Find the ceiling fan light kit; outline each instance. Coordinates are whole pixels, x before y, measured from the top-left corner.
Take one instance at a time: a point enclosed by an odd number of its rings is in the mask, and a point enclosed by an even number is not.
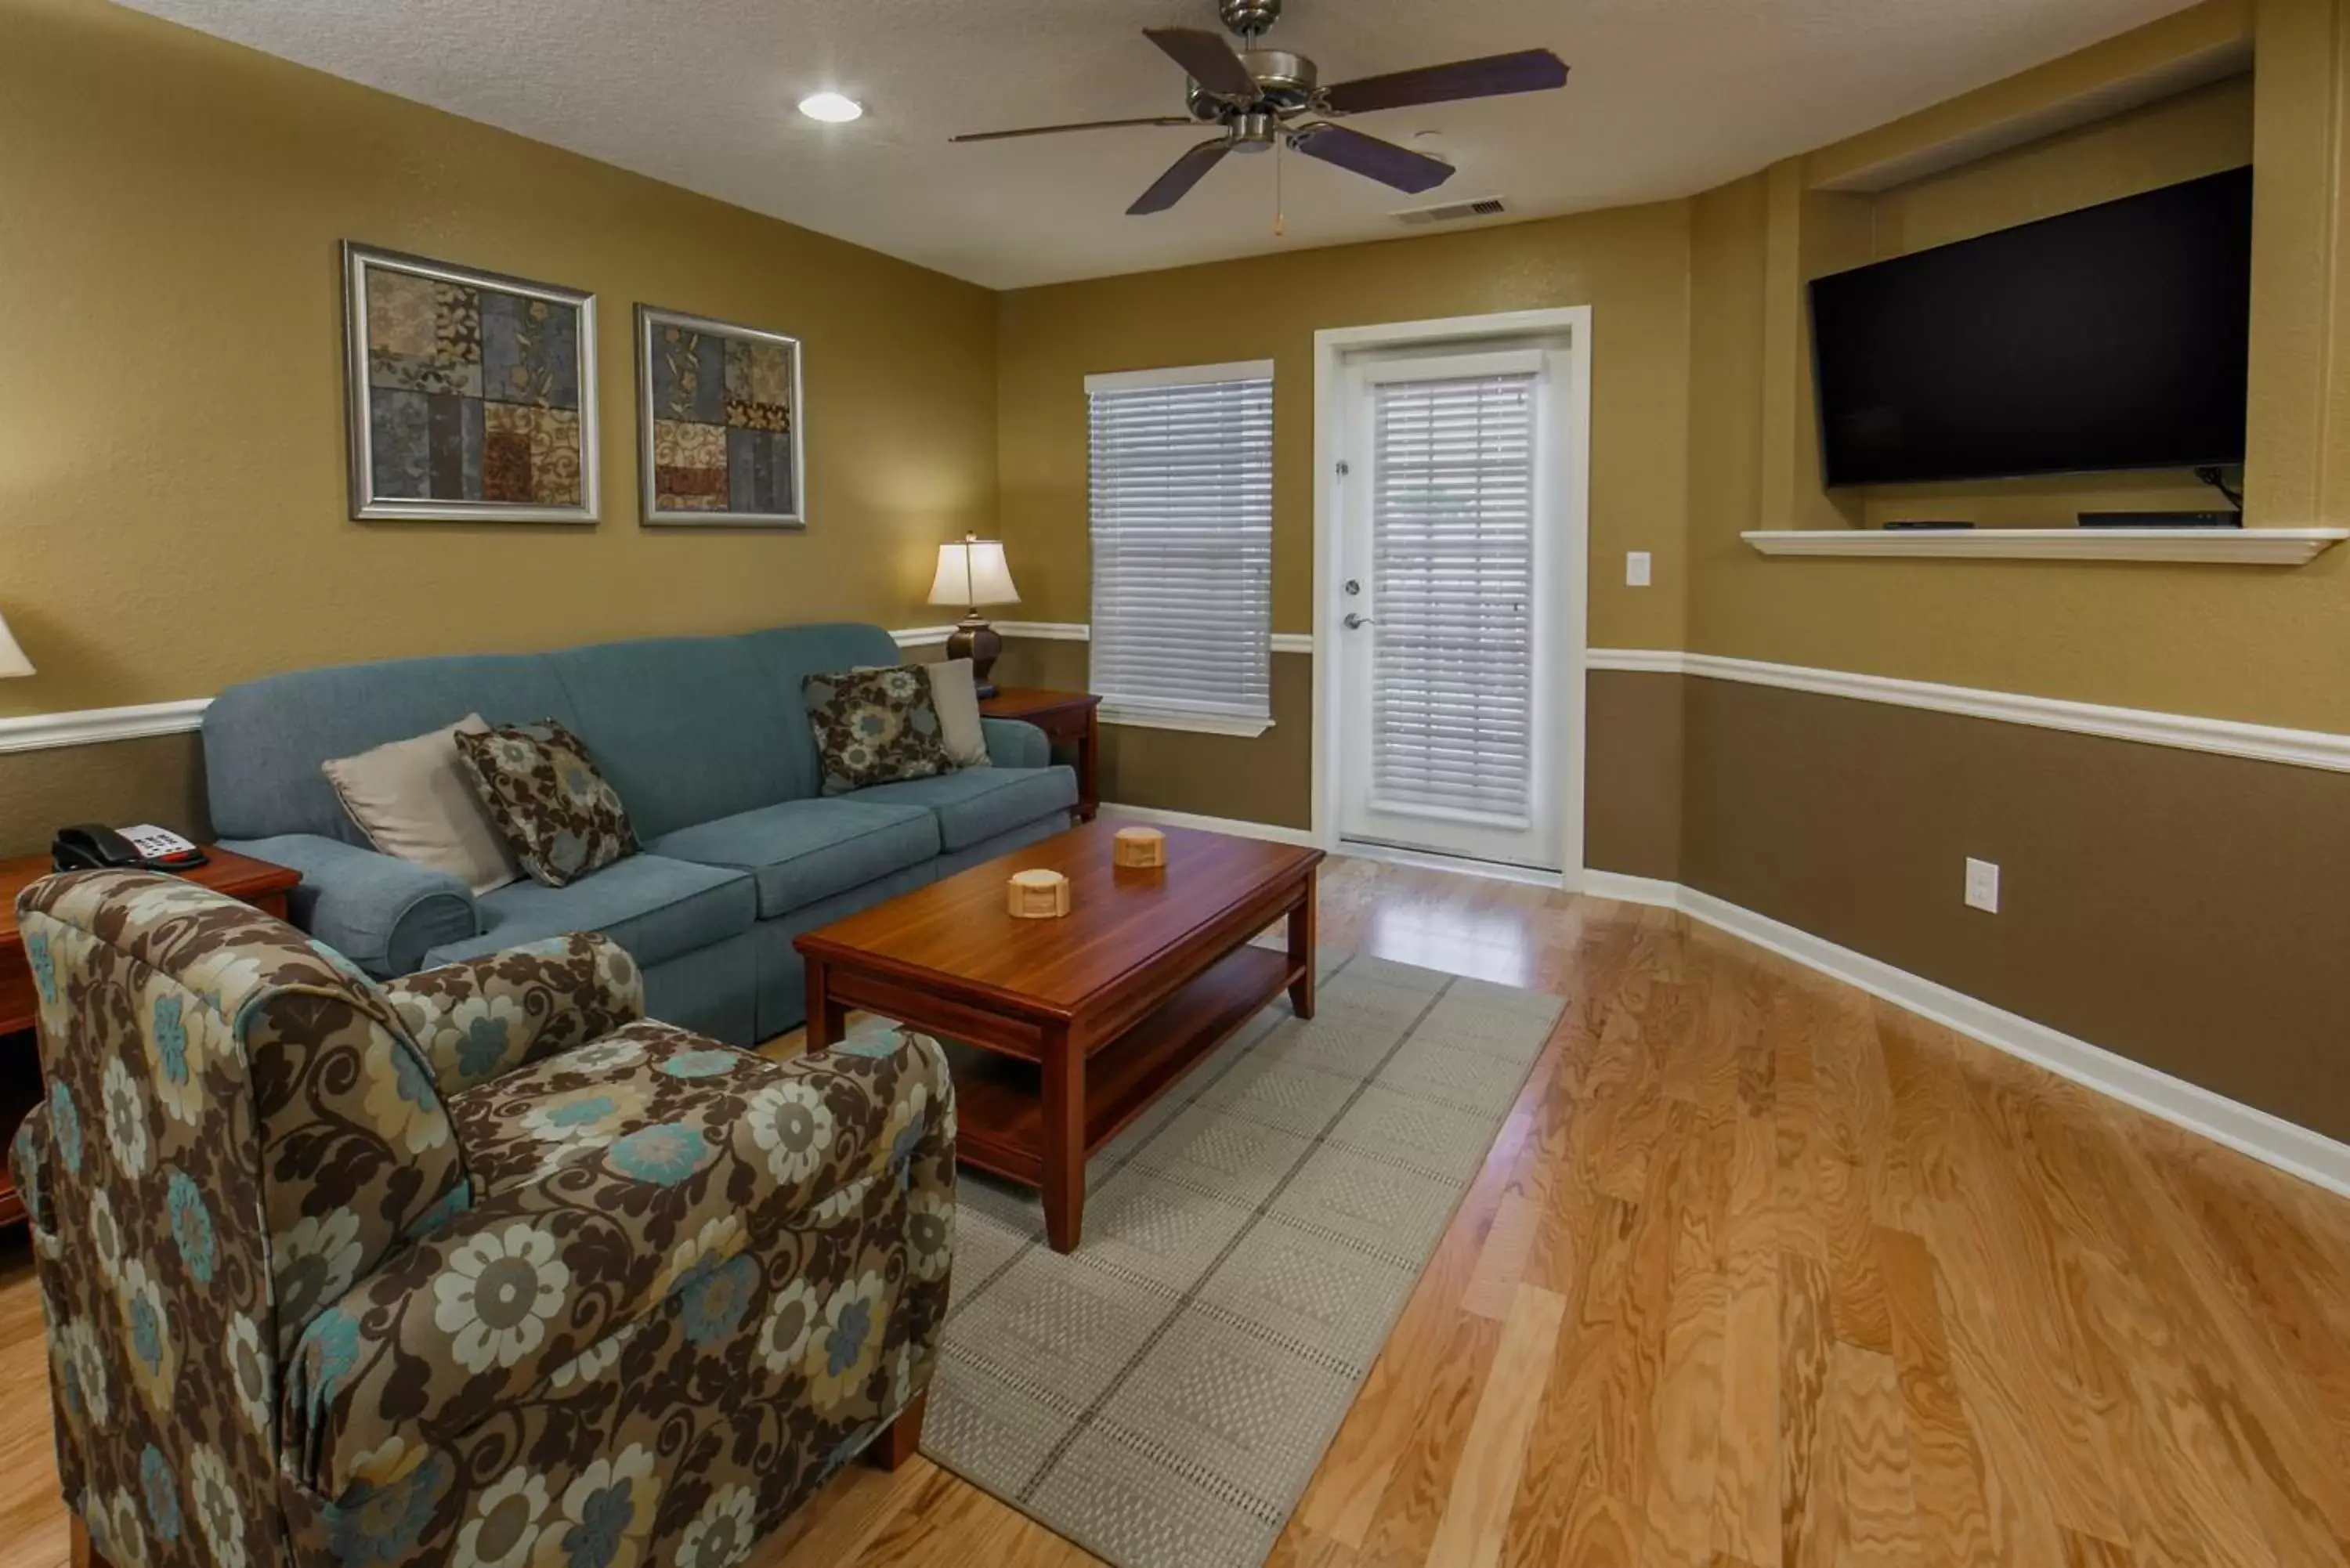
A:
[[[1451,163],[1338,124],[1334,117],[1564,87],[1569,67],[1548,49],[1534,49],[1389,73],[1323,88],[1315,61],[1298,52],[1258,47],[1260,36],[1280,18],[1281,0],[1220,0],[1219,18],[1242,47],[1211,31],[1189,28],[1145,28],[1144,36],[1186,72],[1186,114],[1057,124],[954,137],[959,143],[1134,126],[1186,126],[1218,129],[1221,134],[1187,151],[1126,210],[1134,216],[1162,212],[1175,205],[1229,153],[1260,153],[1281,146],[1413,195],[1441,185],[1454,172]]]
[[[800,99],[796,107],[805,117],[826,123],[847,123],[860,118],[864,111],[862,104],[842,94],[831,91],[819,91]]]

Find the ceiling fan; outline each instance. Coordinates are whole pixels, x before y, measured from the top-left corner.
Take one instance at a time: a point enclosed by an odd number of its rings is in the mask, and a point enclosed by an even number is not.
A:
[[[1279,18],[1283,0],[1219,0],[1219,19],[1241,41],[1238,49],[1214,31],[1183,28],[1145,28],[1145,36],[1187,71],[1187,114],[1058,124],[952,137],[955,142],[974,142],[1062,132],[1140,126],[1220,126],[1222,134],[1191,147],[1126,210],[1131,215],[1169,210],[1230,152],[1265,152],[1281,140],[1296,151],[1413,194],[1435,188],[1453,174],[1450,164],[1337,123],[1335,118],[1381,109],[1556,88],[1565,84],[1569,67],[1548,49],[1533,49],[1410,69],[1323,87],[1313,59],[1297,53],[1260,47],[1261,36]]]

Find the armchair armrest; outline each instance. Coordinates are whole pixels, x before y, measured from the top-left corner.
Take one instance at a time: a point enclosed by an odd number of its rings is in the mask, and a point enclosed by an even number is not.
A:
[[[47,1199],[50,1186],[48,1111],[45,1101],[27,1111],[10,1143],[8,1165],[19,1197],[26,1208],[30,1231],[43,1252],[55,1249],[55,1231]]]
[[[1051,743],[1042,730],[1023,721],[983,717],[982,728],[993,766],[1034,768],[1046,766],[1051,763]]]
[[[691,1379],[718,1356],[766,1396],[804,1388],[823,1371],[827,1314],[852,1324],[853,1380],[889,1402],[878,1414],[855,1394],[834,1393],[839,1415],[813,1412],[824,1454],[846,1425],[876,1429],[928,1380],[947,1303],[952,1217],[954,1095],[942,1051],[925,1036],[877,1039],[781,1063],[720,1050],[669,1026],[646,1022],[617,1036],[652,1055],[639,1069],[662,1086],[661,1120],[580,1152],[554,1177],[506,1185],[417,1239],[310,1324],[286,1363],[281,1451],[290,1477],[347,1511],[369,1506],[400,1486],[379,1470],[386,1459],[449,1446],[492,1414],[579,1396],[595,1381],[633,1380],[665,1400],[697,1397]],[[520,1320],[498,1292],[525,1273],[535,1282],[535,1303]],[[662,1314],[676,1327],[650,1338],[641,1327]]]
[[[387,977],[414,971],[431,948],[479,934],[478,915],[470,888],[458,877],[318,835],[286,835],[250,841],[224,842],[224,847],[300,871],[304,880],[288,893],[289,910],[296,924],[377,977]]]
[[[601,934],[574,933],[400,977],[385,983],[385,993],[418,1044],[444,1096],[490,1080],[529,1062],[587,1044],[643,1018],[643,992],[640,968],[618,943]]]

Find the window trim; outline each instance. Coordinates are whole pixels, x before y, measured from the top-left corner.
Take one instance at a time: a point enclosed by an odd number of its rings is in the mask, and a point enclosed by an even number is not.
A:
[[[1191,387],[1264,380],[1270,396],[1275,393],[1275,360],[1264,358],[1196,365],[1165,366],[1122,371],[1088,373],[1084,379],[1090,442],[1091,418],[1090,400],[1094,395],[1172,387]],[[1246,738],[1257,738],[1274,726],[1269,668],[1264,717],[1162,710],[1106,701],[1097,709],[1097,721],[1105,724]],[[1272,631],[1270,600],[1272,563],[1268,538],[1266,639],[1268,658],[1279,649],[1274,645],[1281,639]],[[1088,559],[1088,602],[1094,592],[1092,565]],[[1087,487],[1093,483],[1088,456]],[[1088,538],[1093,531],[1088,509]],[[1267,524],[1274,520],[1269,507]]]
[[[1099,722],[1110,725],[1254,738],[1273,728],[1275,722],[1271,716],[1261,719],[1220,716],[1202,713],[1177,713],[1104,704],[1098,711]]]
[[[1274,361],[1269,358],[1195,366],[1165,367],[1125,371],[1087,374],[1083,380],[1086,394],[1152,389],[1160,387],[1204,385],[1241,381],[1274,379]]]

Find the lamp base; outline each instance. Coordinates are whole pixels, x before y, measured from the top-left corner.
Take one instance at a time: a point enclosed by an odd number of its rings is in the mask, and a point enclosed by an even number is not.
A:
[[[946,641],[947,659],[971,659],[977,697],[983,701],[998,694],[998,689],[991,680],[992,670],[1003,648],[1003,637],[974,610],[958,624]]]

